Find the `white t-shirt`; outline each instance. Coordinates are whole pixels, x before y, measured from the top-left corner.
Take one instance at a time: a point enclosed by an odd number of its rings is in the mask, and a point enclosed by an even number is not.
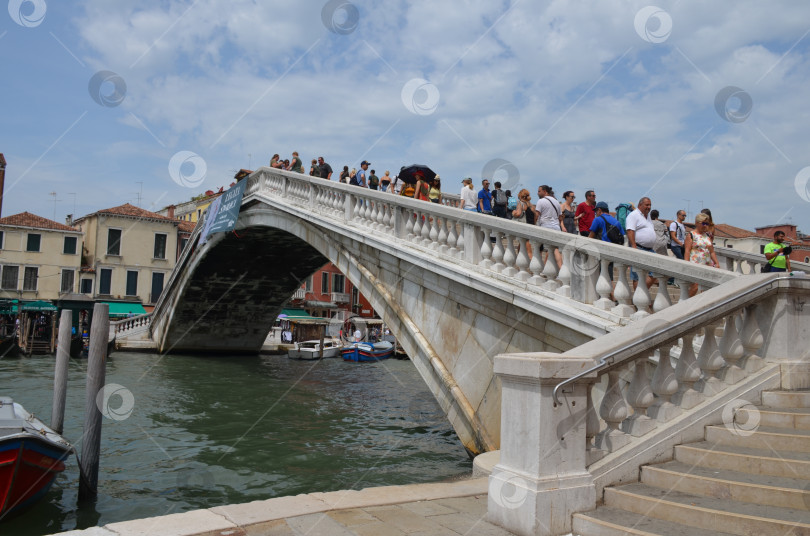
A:
[[[473,209],[477,207],[477,202],[478,200],[476,191],[466,186],[463,186],[460,192],[460,196],[462,203],[461,209]]]
[[[684,243],[685,237],[685,229],[684,225],[674,220],[669,227],[669,232],[675,232],[675,236],[680,240],[680,244],[674,240],[670,240],[670,246],[680,246]]]
[[[360,330],[359,329],[355,331],[354,334],[355,341],[360,342],[362,339],[362,334]]]
[[[651,249],[655,246],[656,235],[652,220],[648,216],[644,216],[639,209],[636,209],[628,215],[626,219],[626,231],[635,230],[635,244]]]
[[[548,195],[538,200],[536,205],[536,209],[539,215],[537,225],[543,228],[558,230],[561,230],[559,218],[561,214],[561,207],[559,202],[553,197]]]

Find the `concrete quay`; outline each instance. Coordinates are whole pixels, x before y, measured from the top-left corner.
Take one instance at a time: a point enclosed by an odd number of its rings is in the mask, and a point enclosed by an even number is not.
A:
[[[370,536],[443,536],[476,535],[507,536],[513,534],[486,521],[488,478],[483,477],[452,482],[380,487],[298,495],[217,507],[151,518],[113,523],[100,527],[59,533],[59,536]]]

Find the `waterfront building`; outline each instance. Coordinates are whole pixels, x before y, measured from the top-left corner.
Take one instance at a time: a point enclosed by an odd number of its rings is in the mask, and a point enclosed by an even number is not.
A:
[[[0,218],[0,299],[17,299],[22,301],[57,300],[77,292],[78,278],[81,262],[82,232],[69,226],[26,212]]]
[[[191,200],[174,205],[169,205],[158,211],[157,214],[170,218],[195,224],[201,219],[213,201],[215,199],[224,193],[224,187],[220,187],[217,191],[208,190],[201,194],[191,198]]]
[[[91,296],[97,301],[115,300],[152,306],[156,303],[170,274],[176,265],[178,246],[178,221],[128,204],[101,210],[77,219],[72,223],[75,229],[84,233],[84,246],[82,254],[82,271],[79,283],[79,292]]]
[[[305,309],[309,315],[317,317],[334,318],[344,320],[354,315],[372,319],[376,315],[367,299],[358,290],[333,263],[329,262],[305,280],[295,293],[290,303],[292,307]]]

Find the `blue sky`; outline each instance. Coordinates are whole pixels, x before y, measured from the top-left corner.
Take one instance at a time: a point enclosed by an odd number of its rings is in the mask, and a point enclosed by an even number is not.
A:
[[[680,209],[712,208],[716,220],[745,228],[789,221],[810,234],[810,111],[805,98],[810,77],[810,2],[732,2],[664,1],[656,3],[609,0],[594,2],[477,1],[435,2],[171,0],[53,2],[9,0],[7,13],[0,13],[1,109],[0,150],[8,160],[3,215],[29,211],[61,222],[68,213],[80,215],[129,202],[153,210],[230,183],[236,170],[266,165],[274,151],[287,158],[297,149],[306,163],[322,154],[335,170],[369,159],[378,173],[412,163],[427,163],[442,176],[444,189],[456,194],[464,175],[479,181],[486,169],[511,188],[551,184],[558,194],[571,188],[580,202],[590,187],[612,206],[648,195],[666,219]]]

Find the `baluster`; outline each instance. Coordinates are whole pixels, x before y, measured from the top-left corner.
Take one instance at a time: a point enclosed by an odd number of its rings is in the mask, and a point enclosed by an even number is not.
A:
[[[601,259],[600,264],[600,274],[596,284],[596,291],[600,297],[594,304],[597,308],[605,311],[609,310],[614,306],[614,302],[610,298],[613,289],[611,281],[609,277],[610,269],[610,261],[607,259]]]
[[[680,290],[680,293],[678,299],[679,303],[689,299],[689,289],[691,282],[681,279],[676,279],[675,281]]]
[[[459,228],[457,242],[456,240],[457,257],[460,259],[464,259],[465,245],[465,239],[464,235],[465,231],[465,226],[462,222],[458,227]],[[453,227],[455,231],[455,223]]]
[[[658,312],[671,306],[672,302],[667,285],[668,276],[661,274],[654,274],[658,281],[658,287],[655,299],[653,305],[653,311]]]
[[[510,277],[514,277],[520,270],[515,266],[517,258],[514,248],[515,237],[505,233],[504,238],[504,243],[503,247],[504,249],[503,264],[506,266],[502,273]]]
[[[637,310],[631,317],[632,320],[637,320],[648,316],[650,313],[649,307],[651,303],[650,291],[647,285],[646,279],[648,271],[644,270],[642,274],[640,270],[636,269],[636,272],[638,276],[638,283],[634,293],[633,294],[633,303]]]
[[[377,200],[373,200],[373,208],[371,211],[371,227],[379,231],[381,230],[380,225],[380,202]]]
[[[418,230],[416,224],[418,221],[418,215],[416,215],[416,212],[411,209],[405,209],[404,211],[407,221],[405,230],[406,230],[408,240],[413,241],[417,234]]]
[[[728,385],[732,385],[743,379],[746,375],[745,370],[740,366],[739,361],[744,355],[744,350],[736,322],[739,315],[735,312],[726,317],[725,328],[720,343],[720,351],[727,365],[719,372],[718,376]]]
[[[527,281],[533,275],[529,271],[530,261],[526,244],[526,240],[518,237],[518,253],[515,261],[515,265],[517,269],[516,277],[521,281]]]
[[[448,229],[446,241],[447,243],[448,249],[446,252],[453,256],[456,256],[458,252],[457,244],[458,240],[458,237],[456,233],[456,228],[457,228],[455,220],[448,220]]]
[[[490,231],[487,227],[482,227],[481,230],[484,234],[483,241],[481,247],[481,260],[478,265],[487,269],[491,267],[494,263],[491,259],[493,250],[492,249],[492,245],[490,239]]]
[[[622,395],[619,383],[619,370],[612,370],[608,373],[608,385],[600,407],[600,417],[607,423],[607,428],[598,434],[595,439],[595,448],[612,452],[629,443],[631,437],[620,430],[621,423],[628,415],[627,405]]]
[[[714,396],[724,389],[725,385],[716,377],[716,373],[722,368],[725,363],[719,350],[716,343],[715,332],[717,325],[716,321],[710,321],[704,328],[704,337],[698,357],[698,364],[702,373],[702,379],[695,384],[695,389],[699,391],[708,397]]]
[[[678,386],[676,375],[671,363],[670,353],[672,346],[671,342],[659,346],[659,363],[653,376],[652,385],[653,391],[658,398],[648,411],[648,415],[656,420],[660,423],[666,422],[674,418],[681,413],[682,409],[675,405],[670,401],[672,396],[677,392]]]
[[[447,242],[448,238],[447,227],[447,218],[443,217],[438,225],[438,235],[437,240],[438,244],[438,248],[441,253],[447,253],[449,249]]]
[[[414,211],[415,219],[413,229],[413,242],[419,244],[422,239],[422,229],[428,225],[424,218],[424,214],[423,214],[418,211]]]
[[[372,214],[372,201],[369,197],[363,200],[363,217],[366,222],[370,223],[373,221],[371,216]]]
[[[387,203],[383,203],[382,208],[382,213],[383,215],[382,222],[383,232],[392,232],[393,220],[391,216],[392,209],[391,205]]]
[[[595,437],[599,432],[601,427],[601,423],[598,415],[598,411],[594,404],[593,397],[594,385],[588,385],[587,389],[586,437],[586,467],[605,456],[605,451],[596,448],[594,443]]]
[[[700,378],[700,368],[695,357],[693,342],[694,334],[691,333],[682,335],[682,346],[675,372],[679,387],[678,391],[672,398],[672,402],[684,409],[691,409],[703,401],[703,395],[694,389],[694,385]]]
[[[358,196],[354,196],[355,203],[353,213],[353,219],[357,220],[362,218],[362,199]]]
[[[557,264],[556,257],[554,253],[556,249],[554,245],[548,245],[545,249],[547,255],[544,263],[543,274],[546,278],[546,281],[543,287],[554,292],[561,284],[556,280],[559,272],[559,268]],[[541,252],[537,252],[536,255],[541,255]]]
[[[558,278],[562,285],[555,291],[562,296],[571,297],[571,283],[572,275],[570,267],[572,266],[573,261],[574,247],[567,247],[562,249],[563,262],[559,269]],[[551,251],[549,255],[551,256]]]
[[[632,406],[634,413],[623,421],[620,428],[626,433],[636,437],[642,436],[652,430],[656,426],[656,422],[648,416],[648,409],[654,401],[654,398],[647,369],[647,356],[634,360],[634,372],[633,377],[627,392],[628,403]]]
[[[529,269],[533,275],[529,279],[529,283],[538,286],[542,286],[546,281],[544,274],[543,276],[544,267],[542,259],[542,252],[540,252],[540,242],[536,239],[530,239],[528,242],[532,250],[532,254],[529,265]]]
[[[619,262],[615,262],[615,266],[618,273],[618,280],[614,289],[614,295],[615,299],[618,303],[617,307],[613,307],[612,312],[622,317],[626,318],[631,316],[635,310],[631,304],[631,296],[630,289],[627,278],[627,266]]]
[[[745,307],[742,328],[741,338],[744,351],[743,365],[746,371],[750,373],[761,369],[764,365],[764,359],[756,354],[764,344],[764,339],[758,323],[756,319],[756,303]]]
[[[432,231],[435,225],[434,218],[432,218],[428,212],[423,212],[423,217],[421,233],[422,240],[421,241],[422,245],[429,247],[431,246],[433,242],[431,239],[432,235]]]
[[[495,271],[499,273],[503,271],[505,267],[504,263],[502,262],[504,258],[503,233],[497,230],[492,231],[495,238],[494,244],[493,245],[491,258],[494,263],[491,268]]]

